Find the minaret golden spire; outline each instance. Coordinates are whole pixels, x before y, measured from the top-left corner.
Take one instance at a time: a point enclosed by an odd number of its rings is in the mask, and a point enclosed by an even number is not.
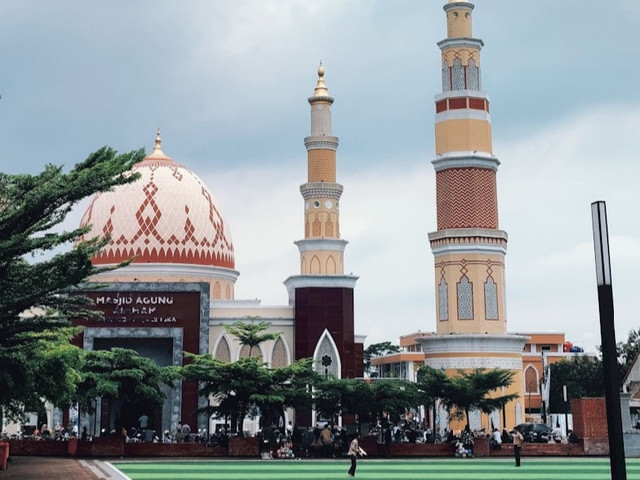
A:
[[[325,71],[321,60],[318,69],[318,77],[317,84],[314,90],[314,97],[328,97],[329,93],[324,81],[324,75]]]

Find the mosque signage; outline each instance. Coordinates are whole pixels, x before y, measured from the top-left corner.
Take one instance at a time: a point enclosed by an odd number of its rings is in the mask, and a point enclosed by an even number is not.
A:
[[[103,291],[85,293],[93,301],[95,309],[103,312],[103,318],[89,319],[81,323],[89,326],[113,326],[132,327],[139,326],[154,327],[179,327],[190,321],[199,321],[200,296],[198,292],[141,292]]]

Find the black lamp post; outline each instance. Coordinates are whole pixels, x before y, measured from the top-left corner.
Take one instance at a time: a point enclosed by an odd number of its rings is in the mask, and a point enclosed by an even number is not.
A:
[[[569,428],[568,423],[568,415],[569,405],[567,393],[567,386],[563,384],[563,398],[565,414],[565,434],[568,438],[568,432]]]
[[[617,354],[614,321],[614,313],[607,219],[605,202],[598,201],[591,204],[598,296],[600,322],[602,345],[603,367],[610,456],[611,476],[612,480],[626,480],[626,471],[620,401],[620,385],[617,364]]]

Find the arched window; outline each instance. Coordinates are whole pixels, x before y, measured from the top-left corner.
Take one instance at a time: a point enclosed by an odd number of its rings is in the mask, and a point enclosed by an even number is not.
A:
[[[231,362],[231,357],[230,348],[228,342],[224,336],[219,340],[214,356],[217,359],[224,362]]]
[[[321,274],[321,266],[319,258],[317,256],[313,256],[310,263],[310,274]]]
[[[271,367],[273,368],[286,367],[289,363],[289,358],[287,350],[284,342],[282,337],[279,337],[275,342],[273,348],[271,356]]]
[[[525,386],[525,394],[539,394],[539,375],[536,369],[531,365],[526,367],[524,374]]]
[[[461,59],[457,58],[453,60],[452,77],[452,90],[461,90],[465,89],[465,79],[464,70]]]
[[[341,375],[341,363],[338,351],[334,341],[326,328],[318,343],[314,353],[315,367],[316,372],[324,376],[330,375],[340,379]]]
[[[479,73],[479,68],[477,67],[474,59],[469,59],[467,69],[467,89],[474,90],[480,90]]]
[[[460,281],[457,285],[457,294],[458,316],[459,320],[473,320],[473,285],[465,275],[461,277]]]
[[[484,285],[485,303],[485,318],[488,320],[498,320],[498,309],[497,290],[497,286],[492,277],[488,277]]]
[[[337,269],[336,262],[333,256],[331,255],[327,258],[326,265],[326,274],[331,275],[337,274]]]
[[[448,286],[443,276],[438,286],[439,315],[439,320],[444,321],[448,320],[449,317],[448,312]]]
[[[451,75],[449,66],[447,61],[446,58],[443,62],[442,69],[442,88],[443,92],[446,92],[451,90]]]

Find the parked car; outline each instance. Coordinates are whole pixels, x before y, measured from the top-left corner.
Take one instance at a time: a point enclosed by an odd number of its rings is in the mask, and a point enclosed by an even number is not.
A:
[[[545,424],[529,423],[524,423],[516,426],[516,430],[519,431],[524,438],[525,442],[538,443],[544,443],[548,442],[549,436],[551,436],[552,428]]]

